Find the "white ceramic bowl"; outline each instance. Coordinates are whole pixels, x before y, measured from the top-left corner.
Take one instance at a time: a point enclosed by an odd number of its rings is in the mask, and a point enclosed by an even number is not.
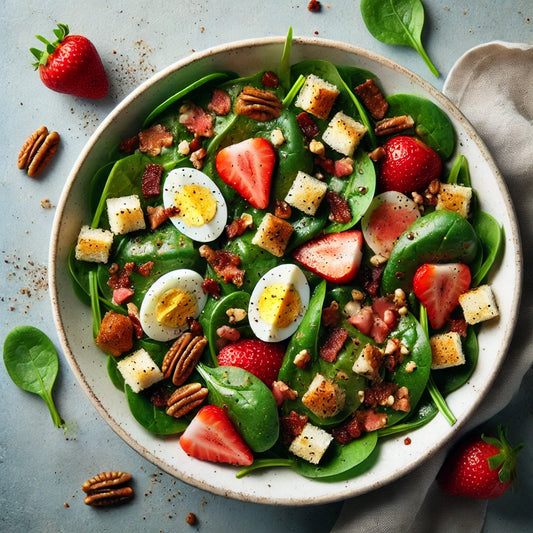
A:
[[[210,72],[227,69],[246,75],[264,68],[277,69],[285,39],[280,37],[244,41],[217,47],[179,61],[151,78],[121,102],[99,127],[81,153],[66,183],[56,214],[50,248],[50,288],[55,320],[66,358],[79,383],[98,411],[117,434],[143,456],[165,471],[188,483],[214,493],[252,502],[293,505],[330,502],[361,494],[387,484],[414,469],[449,441],[476,409],[489,390],[504,358],[510,341],[519,303],[522,264],[518,229],[508,191],[488,151],[464,116],[440,93],[419,77],[388,59],[356,47],[334,41],[294,38],[291,59],[292,63],[305,59],[325,59],[337,64],[358,66],[376,74],[386,93],[413,93],[427,97],[445,110],[456,128],[459,149],[468,159],[473,182],[484,210],[494,215],[505,228],[506,240],[504,257],[491,282],[499,304],[501,318],[484,325],[479,339],[480,349],[479,363],[468,383],[448,397],[448,402],[458,421],[452,428],[440,414],[427,425],[409,434],[412,441],[409,446],[404,444],[404,435],[389,439],[381,445],[377,462],[371,470],[348,481],[329,483],[309,480],[283,468],[260,471],[242,479],[235,479],[235,468],[188,458],[181,450],[177,437],[160,438],[146,432],[130,414],[124,395],[111,384],[106,371],[106,358],[93,343],[90,309],[79,302],[72,290],[67,267],[67,256],[81,225],[88,222],[87,191],[91,176],[107,159],[108,148],[138,130],[143,120],[154,107],[182,87]]]

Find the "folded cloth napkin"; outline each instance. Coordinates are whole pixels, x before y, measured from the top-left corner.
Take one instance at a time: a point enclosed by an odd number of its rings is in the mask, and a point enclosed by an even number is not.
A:
[[[513,43],[493,42],[474,48],[461,57],[453,67],[445,83],[443,92],[462,112],[475,128],[490,150],[509,188],[516,210],[523,243],[533,243],[533,46]],[[487,502],[446,496],[434,481],[448,450],[443,449],[419,468],[397,481],[377,490],[345,502],[332,533],[386,533],[391,532],[474,533],[482,530]],[[463,433],[486,421],[505,407],[519,387],[523,377],[533,362],[533,277],[525,272],[520,312],[513,340],[504,365],[494,384],[490,395],[463,429]],[[524,266],[533,264],[531,246],[524,246]]]

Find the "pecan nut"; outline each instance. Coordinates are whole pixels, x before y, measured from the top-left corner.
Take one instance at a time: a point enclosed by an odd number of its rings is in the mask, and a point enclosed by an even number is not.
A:
[[[161,369],[165,378],[172,376],[172,381],[174,385],[179,386],[183,384],[191,374],[200,358],[207,344],[207,337],[200,335],[195,335],[188,331],[177,338],[165,356],[163,360]]]
[[[35,177],[43,170],[57,151],[60,140],[59,134],[55,131],[49,132],[46,126],[41,126],[30,135],[23,145],[19,153],[18,158],[17,165],[19,169],[27,171],[28,176]]]
[[[242,91],[237,98],[234,109],[236,114],[247,116],[258,121],[268,121],[280,116],[283,105],[277,96],[273,92],[259,89],[254,87],[246,86]]]
[[[200,405],[204,401],[208,394],[208,389],[204,387],[199,383],[195,382],[184,385],[174,391],[167,401],[167,407],[166,412],[167,414],[176,418],[180,418]]]
[[[84,482],[81,489],[87,494],[84,500],[85,504],[93,506],[106,506],[119,504],[130,500],[133,496],[133,489],[125,484],[132,479],[131,474],[119,471],[103,472]]]
[[[413,127],[414,125],[414,121],[411,116],[407,115],[402,115],[383,119],[377,122],[375,128],[375,134],[380,136],[389,135],[395,134]]]

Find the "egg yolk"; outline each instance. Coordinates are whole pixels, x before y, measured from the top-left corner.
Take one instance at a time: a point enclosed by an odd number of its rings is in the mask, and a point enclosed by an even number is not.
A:
[[[281,328],[287,327],[295,321],[301,310],[301,302],[299,294],[293,285],[288,285],[284,283],[277,283],[269,286],[262,292],[258,302],[259,314],[261,319],[267,324]]]
[[[158,301],[156,307],[156,317],[158,322],[163,325],[169,327],[179,327],[185,325],[188,317],[194,316],[197,310],[196,298],[191,294],[178,288],[172,288],[165,292]]]
[[[210,222],[215,217],[217,209],[217,202],[214,196],[208,188],[198,185],[185,185],[175,194],[175,203],[179,210],[178,216],[182,219],[184,223],[190,226],[198,227]]]

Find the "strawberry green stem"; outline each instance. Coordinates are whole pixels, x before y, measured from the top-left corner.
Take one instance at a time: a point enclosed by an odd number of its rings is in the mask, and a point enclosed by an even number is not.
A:
[[[58,29],[54,29],[53,32],[56,37],[56,40],[52,42],[49,41],[41,35],[36,35],[36,38],[45,44],[45,50],[43,51],[36,48],[30,48],[30,52],[34,55],[37,60],[37,62],[33,64],[36,69],[41,65],[46,65],[49,57],[56,49],[58,45],[62,42],[69,33],[69,29],[66,24],[58,23]]]

